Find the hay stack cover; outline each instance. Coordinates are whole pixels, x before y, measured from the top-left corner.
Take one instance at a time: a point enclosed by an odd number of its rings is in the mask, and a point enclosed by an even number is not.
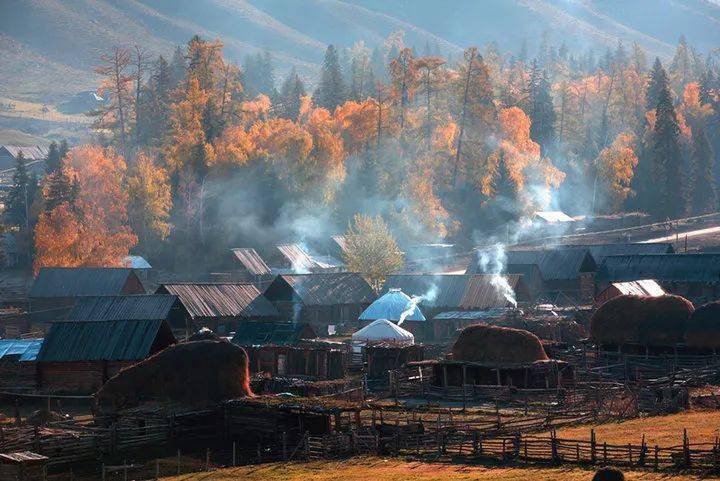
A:
[[[668,346],[683,342],[686,322],[694,310],[692,303],[681,296],[671,295],[656,297],[629,295],[621,295],[606,302],[594,313],[591,319],[590,334],[591,340],[597,344],[636,344],[654,346]]]
[[[452,349],[453,359],[463,361],[476,362],[499,365],[508,364],[530,364],[536,361],[548,359],[543,347],[537,336],[527,331],[519,329],[484,325],[473,325],[465,328],[460,334]]]
[[[203,327],[186,339],[186,342],[193,342],[206,340],[215,341],[220,341],[224,340],[210,329],[206,327]]]
[[[720,347],[720,300],[701,306],[692,313],[687,323],[685,334],[685,340],[686,344],[692,347],[707,348],[716,348]]]
[[[155,401],[169,403],[186,407],[202,407],[216,404],[221,401],[234,398],[253,396],[249,384],[249,367],[248,356],[244,349],[227,342],[215,341],[196,341],[173,345],[143,361],[121,371],[110,379],[105,384],[96,394],[96,403],[101,411],[112,411],[136,407],[142,403]]]

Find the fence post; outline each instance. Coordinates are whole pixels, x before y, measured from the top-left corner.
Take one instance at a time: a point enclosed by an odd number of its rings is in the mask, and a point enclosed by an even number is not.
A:
[[[594,464],[596,463],[596,442],[595,433],[594,429],[591,429],[590,436],[591,463]]]
[[[210,449],[208,448],[206,448],[205,470],[207,472],[209,471],[210,453]]]
[[[101,481],[105,481],[105,468],[104,464],[102,464],[101,469]]]
[[[657,471],[659,468],[659,446],[656,444],[654,448],[654,469]]]
[[[684,457],[685,467],[690,467],[691,463],[690,453],[689,440],[687,434],[687,430],[686,427],[683,431],[683,453]]]
[[[160,477],[160,468],[159,459],[156,459],[155,462],[155,480],[158,480]]]
[[[551,432],[551,459],[553,463],[557,463],[558,461],[558,455],[557,444],[556,431],[553,429]]]
[[[647,450],[645,435],[643,434],[641,442],[641,449],[638,461],[638,464],[641,466],[645,465]]]
[[[259,465],[262,461],[261,452],[261,448],[260,444],[257,444],[256,448],[257,460],[257,461]]]
[[[473,455],[477,455],[478,453],[478,443],[479,445],[478,432],[473,430],[472,435],[472,443]]]

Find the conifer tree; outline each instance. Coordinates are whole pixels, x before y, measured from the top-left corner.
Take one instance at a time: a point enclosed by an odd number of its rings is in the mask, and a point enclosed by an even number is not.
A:
[[[550,149],[555,139],[555,127],[556,115],[550,91],[551,87],[547,72],[541,72],[537,65],[536,61],[533,61],[528,86],[526,90],[526,96],[525,110],[531,120],[531,138],[540,145],[544,155]]]
[[[660,97],[660,93],[668,84],[668,79],[667,74],[661,63],[659,58],[656,58],[648,79],[648,86],[646,92],[646,110],[653,110],[657,108],[658,102]]]
[[[658,219],[668,218],[672,219],[681,217],[685,213],[687,203],[683,195],[683,173],[682,168],[683,162],[679,139],[680,132],[676,112],[672,102],[668,83],[661,85],[656,110],[655,128],[653,133],[652,152],[654,168],[654,177],[657,193],[657,200],[653,204],[653,211]]]
[[[327,47],[321,71],[319,86],[314,95],[314,99],[318,106],[334,111],[335,107],[343,103],[346,98],[345,88],[339,62],[338,54],[336,48],[332,44]]]
[[[300,110],[301,98],[306,94],[304,85],[295,68],[293,68],[283,83],[279,92],[280,108],[280,116],[289,119],[293,120],[297,119]]]
[[[692,168],[692,180],[691,201],[692,213],[697,215],[714,212],[718,208],[717,193],[714,178],[714,162],[715,162],[713,150],[705,128],[698,121],[693,125],[692,132],[693,141],[691,162]]]
[[[21,151],[16,158],[15,168],[12,179],[12,184],[6,199],[5,220],[7,224],[18,226],[25,228],[29,227],[29,218],[28,213],[29,207],[29,203],[32,199],[33,192],[29,192],[30,177],[28,173],[25,160]]]
[[[169,82],[170,88],[174,88],[183,83],[186,77],[187,64],[182,47],[177,46],[173,54],[169,67]]]

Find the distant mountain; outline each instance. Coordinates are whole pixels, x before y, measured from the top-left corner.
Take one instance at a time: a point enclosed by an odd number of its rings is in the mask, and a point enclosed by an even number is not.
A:
[[[313,79],[327,43],[348,46],[361,39],[371,46],[381,43],[391,32],[405,31],[405,43],[415,46],[421,54],[426,44],[456,56],[465,47],[496,40],[502,49],[516,51],[526,38],[531,56],[542,34],[547,30],[553,43],[565,42],[571,48],[594,48],[598,53],[621,40],[628,45],[637,40],[653,55],[670,56],[680,35],[685,34],[689,42],[703,52],[720,47],[720,4],[716,0],[326,0],[1,0],[0,5],[0,95],[27,97],[53,102],[96,85],[93,70],[101,50],[116,44],[140,44],[153,52],[170,55],[175,45],[185,43],[194,34],[223,40],[228,58],[238,61],[246,54],[268,49],[274,56],[281,76],[293,64],[306,78]]]

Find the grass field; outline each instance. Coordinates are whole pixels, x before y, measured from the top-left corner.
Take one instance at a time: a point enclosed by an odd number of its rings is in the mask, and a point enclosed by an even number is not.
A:
[[[55,106],[39,103],[12,99],[5,97],[0,97],[0,105],[5,105],[12,104],[15,109],[10,109],[4,108],[0,111],[0,115],[8,117],[16,117],[57,122],[64,122],[85,124],[89,124],[93,120],[84,115],[70,115],[61,113],[56,110]]]
[[[593,471],[575,468],[498,468],[430,463],[409,462],[393,459],[367,458],[354,458],[343,462],[277,463],[226,469],[213,472],[184,475],[163,479],[179,481],[228,481],[232,480],[255,481],[335,481],[339,479],[346,481],[433,481],[437,480],[448,481],[583,481],[592,479]],[[648,472],[625,472],[627,480],[657,481],[671,479],[677,481],[688,481],[700,478],[683,475],[670,475]]]
[[[720,434],[720,411],[694,411],[670,415],[650,417],[617,422],[612,422],[594,426],[583,426],[560,429],[557,433],[559,438],[590,439],[590,428],[595,428],[597,441],[612,444],[623,444],[627,443],[640,444],[643,433],[649,446],[656,444],[663,447],[682,445],[683,429],[687,429],[689,439],[691,443],[712,443]]]

